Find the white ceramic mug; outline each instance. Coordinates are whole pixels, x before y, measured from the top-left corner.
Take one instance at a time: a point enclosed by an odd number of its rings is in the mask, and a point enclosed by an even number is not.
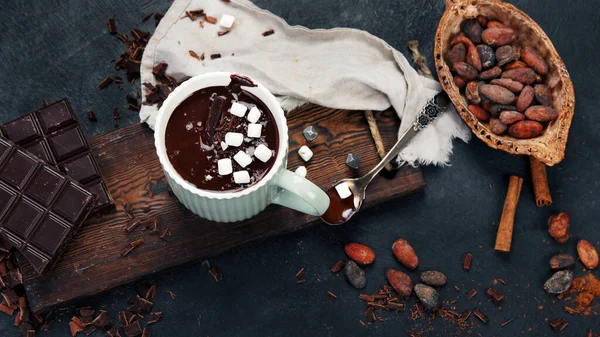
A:
[[[279,148],[271,169],[259,182],[243,190],[230,192],[223,192],[200,189],[182,178],[180,174],[176,171],[168,158],[165,143],[166,128],[170,117],[177,106],[195,92],[207,87],[218,86],[227,86],[230,82],[231,73],[220,72],[197,75],[183,83],[172,92],[164,102],[158,114],[155,126],[155,144],[158,156],[168,182],[173,192],[184,206],[199,216],[210,220],[222,222],[231,222],[243,220],[252,217],[263,210],[272,202],[311,215],[320,216],[326,211],[329,205],[329,199],[325,192],[308,180],[286,169],[288,150],[288,130],[284,113],[276,99],[265,87],[255,82],[256,86],[243,88],[257,97],[268,107],[277,125],[279,137]]]

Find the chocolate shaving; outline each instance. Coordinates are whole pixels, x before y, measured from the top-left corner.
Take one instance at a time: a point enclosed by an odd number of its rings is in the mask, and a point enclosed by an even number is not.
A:
[[[205,21],[211,24],[216,24],[217,22],[217,18],[210,16],[206,16]]]
[[[472,299],[477,293],[476,289],[473,289],[469,291],[466,296],[467,299]]]
[[[100,89],[104,89],[105,88],[113,82],[113,79],[109,76],[108,76],[100,82],[98,86]]]
[[[150,314],[150,316],[147,321],[147,324],[151,324],[156,323],[162,318],[162,312],[158,311],[160,312],[154,312]]]
[[[486,315],[478,309],[475,309],[473,312],[473,313],[478,319],[484,323],[487,323],[488,319]]]
[[[212,60],[221,58],[221,54],[217,54],[219,53],[215,54],[211,54],[210,56]]]
[[[191,50],[189,50],[189,55],[194,58],[198,60],[201,60],[200,56],[195,52]]]
[[[345,265],[343,261],[338,261],[331,269],[332,272],[337,273],[342,270],[342,269],[344,266]]]
[[[472,262],[472,259],[473,257],[471,253],[466,253],[468,254],[465,254],[463,262],[463,269],[467,271],[470,270]]]
[[[335,299],[336,301],[337,297],[335,294],[328,290],[327,293],[327,295],[331,297],[334,301]]]
[[[549,324],[554,332],[556,333],[560,332],[566,328],[568,324],[568,322],[563,319],[557,319],[550,322],[549,323]]]
[[[222,36],[227,34],[231,31],[229,29],[224,31],[220,31],[216,34],[219,36]]]
[[[115,34],[117,33],[117,29],[116,24],[114,19],[109,19],[107,22],[107,28],[109,33],[111,34]]]
[[[501,323],[500,326],[503,327],[507,325],[513,321],[515,319],[511,318]]]
[[[302,268],[295,274],[297,275],[295,275],[297,279],[300,279],[301,278],[303,274],[305,269],[303,268]]]
[[[115,76],[114,82],[117,83],[123,83],[123,79],[121,77],[117,76]]]
[[[166,240],[166,237],[169,232],[169,228],[167,228],[161,233],[160,238],[161,239]]]
[[[152,12],[146,15],[142,18],[142,22],[144,22],[148,21],[151,17],[155,15],[155,14],[156,13]]]
[[[175,293],[169,290],[167,290],[167,291],[172,298],[173,299],[175,299],[177,297]]]
[[[127,227],[126,227],[125,231],[129,233],[133,231],[140,223],[140,221],[136,220],[134,220],[132,224]]]
[[[269,29],[269,30],[263,32],[262,35],[262,36],[266,37],[274,34],[274,30],[273,29]]]
[[[296,284],[301,284],[306,282],[306,280],[302,279],[298,279],[300,280],[296,280]]]
[[[493,288],[489,288],[486,293],[495,304],[499,304],[503,299],[504,298],[502,294],[500,292]]]
[[[87,112],[89,120],[92,121],[97,121],[97,118],[93,110],[88,110]]]
[[[218,282],[223,279],[223,275],[221,271],[218,267],[214,266],[212,266],[209,268],[209,272],[214,279]]]

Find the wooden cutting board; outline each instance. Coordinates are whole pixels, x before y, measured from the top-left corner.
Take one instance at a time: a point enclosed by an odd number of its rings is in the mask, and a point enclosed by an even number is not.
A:
[[[110,191],[116,202],[116,208],[103,216],[88,220],[69,244],[63,256],[51,272],[43,276],[36,275],[28,264],[22,264],[25,286],[32,309],[39,313],[116,287],[175,266],[216,255],[239,245],[299,230],[314,225],[326,225],[318,218],[306,215],[273,204],[256,217],[242,222],[229,224],[211,222],[198,217],[183,207],[171,193],[155,152],[153,133],[145,124],[134,124],[89,139]],[[325,189],[339,179],[365,173],[379,161],[363,112],[328,109],[316,106],[307,106],[289,114],[290,150],[288,168],[292,170],[303,164],[308,168],[308,179]],[[424,188],[425,182],[419,169],[407,167],[400,170],[393,178],[377,177],[370,186],[364,209]],[[387,150],[396,140],[399,120],[392,110],[375,114]],[[138,219],[151,221],[157,218],[159,230],[170,229],[164,240],[139,226],[132,233],[126,233],[125,228],[133,223],[123,209],[123,203],[128,203]],[[297,149],[306,143],[301,131],[310,124],[318,128],[320,137],[308,144],[314,152],[314,158],[308,163],[304,164],[297,154]],[[352,172],[345,164],[345,157],[351,151],[362,157],[360,172]],[[121,250],[134,240],[143,238],[145,242],[126,257],[121,257]]]

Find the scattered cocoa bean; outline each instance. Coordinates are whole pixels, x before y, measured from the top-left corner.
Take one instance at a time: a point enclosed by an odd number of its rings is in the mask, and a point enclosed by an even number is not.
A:
[[[457,43],[457,44],[453,46],[449,52],[448,51],[447,58],[448,64],[452,65],[458,62],[465,62],[466,60],[466,49],[465,44],[461,43]]]
[[[486,27],[488,22],[488,19],[485,17],[481,15],[480,15],[476,17],[476,19],[482,27]]]
[[[519,60],[517,60],[510,63],[506,64],[503,68],[504,71],[514,69],[523,68],[527,68],[528,66],[523,62]]]
[[[490,131],[496,135],[500,135],[504,133],[507,129],[507,125],[503,124],[499,119],[495,118],[490,118],[489,122],[490,124]]]
[[[481,100],[479,93],[479,87],[480,83],[476,81],[472,81],[468,83],[467,84],[465,91],[466,98],[472,103],[478,104],[482,101]]]
[[[575,264],[575,260],[573,256],[569,254],[565,253],[561,253],[554,255],[550,260],[549,265],[550,263],[550,268],[554,270],[560,270],[570,268]]]
[[[530,106],[524,113],[527,118],[534,121],[542,122],[547,122],[552,121],[558,118],[558,112],[551,107],[542,105],[538,105],[534,106]]]
[[[460,76],[457,75],[453,77],[454,82],[459,88],[463,88],[466,86],[467,80],[464,78]]]
[[[349,243],[344,246],[344,249],[349,258],[362,265],[366,265],[370,264],[374,262],[376,256],[372,249],[365,245],[357,243]]]
[[[479,54],[480,60],[482,65],[482,69],[489,69],[495,66],[496,64],[496,58],[495,53],[492,47],[489,46],[484,44],[479,44],[476,48]]]
[[[424,284],[417,284],[414,288],[415,293],[425,308],[430,309],[434,309],[440,306],[440,300],[439,295],[434,288]]]
[[[344,268],[345,275],[348,280],[355,288],[360,289],[364,288],[366,285],[366,277],[365,273],[354,261],[350,260],[346,264]]]
[[[480,121],[488,121],[490,117],[490,114],[485,110],[479,106],[475,105],[468,105],[468,110]]]
[[[569,216],[567,212],[560,212],[559,214],[553,215],[549,217],[547,222],[548,232],[550,236],[560,243],[565,243],[569,239],[570,235],[570,220]]]
[[[543,126],[541,123],[534,121],[526,120],[515,123],[508,128],[509,135],[515,138],[520,139],[527,139],[536,137],[542,134],[543,130]]]
[[[482,72],[479,75],[479,79],[484,80],[490,80],[498,77],[502,73],[502,69],[499,67],[494,67],[490,69]]]
[[[503,111],[502,113],[501,111],[499,118],[502,123],[508,125],[512,124],[516,122],[521,121],[525,119],[525,117],[522,113],[515,111]]]
[[[388,269],[386,272],[386,277],[393,289],[397,292],[399,296],[406,297],[410,296],[412,291],[413,285],[412,281],[408,275],[400,271],[392,269]]]
[[[516,106],[518,111],[524,112],[532,103],[534,98],[534,90],[531,86],[527,85],[522,90],[517,100]]]
[[[406,267],[413,270],[417,268],[419,263],[418,258],[414,250],[410,244],[405,240],[399,237],[392,246],[392,250],[394,255],[398,261]]]
[[[424,271],[420,276],[420,281],[425,284],[430,285],[428,286],[439,287],[445,285],[447,281],[447,279],[446,275],[441,272],[432,270],[428,270],[430,271]]]
[[[468,19],[463,22],[462,26],[462,30],[467,37],[475,44],[480,44],[481,42],[481,37],[483,30],[483,29],[480,23],[475,19]]]
[[[484,43],[493,47],[501,46],[513,43],[516,39],[517,35],[515,31],[510,28],[506,27],[492,27],[492,28],[488,28],[482,32],[482,40]],[[487,26],[489,27],[489,22]]]
[[[526,46],[521,50],[521,59],[538,74],[543,75],[547,74],[548,70],[548,65],[546,62],[536,50],[530,47]]]
[[[534,70],[530,68],[519,68],[515,69],[508,70],[503,72],[501,76],[503,78],[508,78],[528,85],[534,83],[536,78],[536,74]]]
[[[501,86],[497,85],[484,84],[480,86],[480,93],[492,101],[497,103],[504,104],[511,104],[515,102],[516,98],[512,92],[505,88]]]
[[[548,86],[541,84],[536,84],[534,87],[534,92],[536,101],[540,104],[548,106],[552,106],[552,99],[550,90]]]
[[[597,251],[595,247],[591,243],[583,239],[578,242],[577,247],[577,252],[580,260],[585,267],[589,269],[594,269],[598,267],[599,261],[599,256]]]
[[[514,105],[498,104],[492,104],[490,108],[490,112],[492,116],[496,117],[500,117],[499,116],[502,111],[516,111],[516,107]]]
[[[505,45],[498,48],[495,53],[498,66],[502,66],[516,60],[518,56],[514,49],[511,45]]]
[[[470,45],[469,45],[467,50],[466,61],[467,63],[472,65],[477,71],[481,71],[482,69],[482,65],[479,53],[476,47],[472,44]]]
[[[481,104],[480,104],[482,108],[488,112],[492,111],[491,110],[492,105],[493,107],[493,102],[492,102],[487,99],[488,98],[482,97]]]
[[[459,32],[451,41],[450,45],[453,46],[458,43],[463,43],[468,49],[468,46],[474,44],[461,32]]]
[[[500,79],[495,79],[491,81],[491,84],[499,85],[509,90],[514,93],[518,93],[522,90],[523,86],[522,82],[518,82],[508,78],[502,78]]]
[[[544,284],[544,288],[548,293],[557,294],[563,293],[569,289],[572,283],[573,277],[573,273],[569,270],[562,270],[553,274],[552,277],[547,280]]]
[[[467,80],[472,80],[478,77],[478,71],[471,65],[465,62],[458,62],[453,65],[454,72],[455,71],[461,76]]]
[[[501,22],[494,20],[490,20],[492,21],[489,21],[486,27],[489,28],[495,28],[499,27],[502,28],[507,27],[502,23]]]

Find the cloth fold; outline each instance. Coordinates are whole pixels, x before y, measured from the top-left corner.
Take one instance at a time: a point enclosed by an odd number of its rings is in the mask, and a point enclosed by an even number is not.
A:
[[[310,29],[300,26],[289,26],[284,20],[246,0],[233,0],[229,3],[215,0],[176,0],[161,21],[145,50],[141,66],[141,82],[156,83],[152,73],[153,66],[161,62],[169,63],[167,74],[176,78],[217,71],[227,71],[246,75],[261,83],[275,95],[285,111],[290,111],[299,106],[309,102],[332,108],[354,110],[384,110],[392,106],[401,118],[400,134],[410,127],[426,101],[441,89],[439,83],[419,75],[402,54],[380,39],[364,31],[346,28],[322,29]],[[454,137],[469,141],[470,132],[453,109],[439,116],[436,121],[421,132],[399,156],[398,160],[414,165],[427,164],[448,165]],[[224,28],[205,22],[202,29],[198,20],[182,19],[186,11],[202,8],[207,15],[219,18],[225,13],[235,16],[235,23],[228,34],[221,36],[216,34]],[[157,106],[142,105],[139,118],[153,128],[158,110]],[[205,55],[204,62],[190,56],[189,50]],[[274,34],[264,37],[262,33],[273,28]],[[211,59],[210,54],[221,54],[219,59]]]

